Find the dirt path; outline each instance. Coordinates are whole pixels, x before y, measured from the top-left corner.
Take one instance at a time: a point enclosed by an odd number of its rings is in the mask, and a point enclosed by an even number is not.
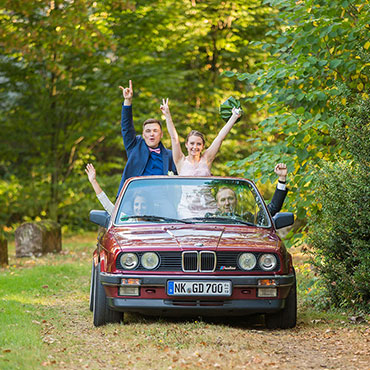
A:
[[[46,305],[40,305],[37,320],[31,321],[39,327],[48,355],[46,360],[42,360],[42,367],[53,369],[246,369],[370,369],[370,322],[354,323],[349,317],[312,311],[300,307],[297,327],[291,330],[283,330],[269,331],[264,328],[258,317],[250,317],[244,321],[223,322],[191,321],[149,318],[138,315],[125,315],[125,323],[94,328],[88,301],[90,255],[94,239],[70,240],[69,250],[64,250],[63,255],[20,261],[14,259],[13,263],[22,263],[18,268],[31,268],[36,264],[56,264],[73,265],[75,269],[85,265],[83,276],[76,277],[73,273],[68,276],[68,288],[59,289],[57,294],[49,294]],[[296,263],[301,264],[305,257],[296,253]]]
[[[57,323],[49,322],[42,323],[45,343],[49,343],[50,354],[49,360],[42,365],[57,368],[78,369],[82,368],[95,369],[211,369],[215,368],[224,369],[268,369],[370,369],[370,328],[366,322],[362,325],[318,320],[306,323],[299,320],[296,329],[272,331],[264,329],[252,319],[241,324],[229,323],[211,323],[197,320],[190,322],[148,318],[138,315],[127,315],[124,324],[94,328],[92,324],[92,315],[88,309],[88,302],[82,299],[78,300],[63,299],[53,302],[54,308],[63,307],[63,320]]]

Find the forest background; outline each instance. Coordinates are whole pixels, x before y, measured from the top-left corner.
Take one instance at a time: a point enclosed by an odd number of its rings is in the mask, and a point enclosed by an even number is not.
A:
[[[83,0],[25,1],[2,1],[0,9],[0,107],[0,171],[1,233],[10,236],[21,222],[49,218],[59,221],[65,231],[78,231],[93,227],[88,220],[89,209],[100,207],[83,170],[88,161],[95,165],[99,181],[110,198],[114,199],[126,160],[120,130],[121,91],[117,88],[132,79],[134,84],[134,120],[139,134],[142,121],[149,117],[161,117],[159,108],[162,98],[169,97],[174,121],[181,138],[194,128],[205,133],[209,145],[223,124],[218,111],[219,105],[231,95],[241,100],[245,115],[227,137],[213,166],[213,175],[245,176],[254,180],[267,200],[271,196],[276,178],[272,169],[277,162],[288,163],[290,193],[284,209],[296,213],[298,227],[288,236],[287,245],[305,243],[312,254],[312,262],[321,276],[330,304],[359,307],[368,311],[370,296],[369,269],[370,211],[369,169],[370,143],[369,136],[370,20],[369,1],[321,0],[214,1],[210,0],[96,1]],[[170,148],[170,138],[165,133],[163,143]]]

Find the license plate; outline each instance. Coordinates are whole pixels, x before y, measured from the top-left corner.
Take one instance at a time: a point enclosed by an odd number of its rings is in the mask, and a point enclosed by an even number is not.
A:
[[[207,281],[168,281],[167,286],[167,294],[171,296],[231,296],[232,287],[230,281],[213,281],[215,282]]]

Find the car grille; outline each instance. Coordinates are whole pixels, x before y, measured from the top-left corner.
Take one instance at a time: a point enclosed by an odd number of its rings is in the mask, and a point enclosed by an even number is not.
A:
[[[232,271],[245,271],[238,267],[238,257],[241,252],[234,252],[224,251],[220,252],[208,251],[156,251],[160,259],[160,265],[153,271],[163,271],[174,272],[178,271],[191,272],[200,272],[207,273],[217,271],[222,271],[226,273]],[[116,262],[116,268],[119,270],[124,270],[120,263],[120,255],[118,255]],[[148,271],[140,263],[134,271]],[[270,272],[278,271],[280,268],[280,258],[276,255],[278,263],[275,269]],[[136,252],[140,260],[141,257],[144,252]],[[253,271],[261,271],[257,263],[257,265]],[[257,260],[262,253],[255,253]]]
[[[211,272],[215,271],[216,265],[216,253],[212,251],[192,251],[188,252],[182,252],[182,270],[185,272]]]
[[[187,272],[197,272],[198,270],[198,252],[184,252],[182,255],[182,269]]]

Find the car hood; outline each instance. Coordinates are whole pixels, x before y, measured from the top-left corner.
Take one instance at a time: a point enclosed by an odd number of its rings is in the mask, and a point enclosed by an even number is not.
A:
[[[277,248],[277,243],[279,239],[271,229],[265,229],[245,226],[215,225],[154,225],[138,227],[115,227],[112,233],[117,242],[121,248],[135,248],[156,250],[161,249],[177,249],[184,250],[197,248],[217,250],[222,249],[257,248]]]

